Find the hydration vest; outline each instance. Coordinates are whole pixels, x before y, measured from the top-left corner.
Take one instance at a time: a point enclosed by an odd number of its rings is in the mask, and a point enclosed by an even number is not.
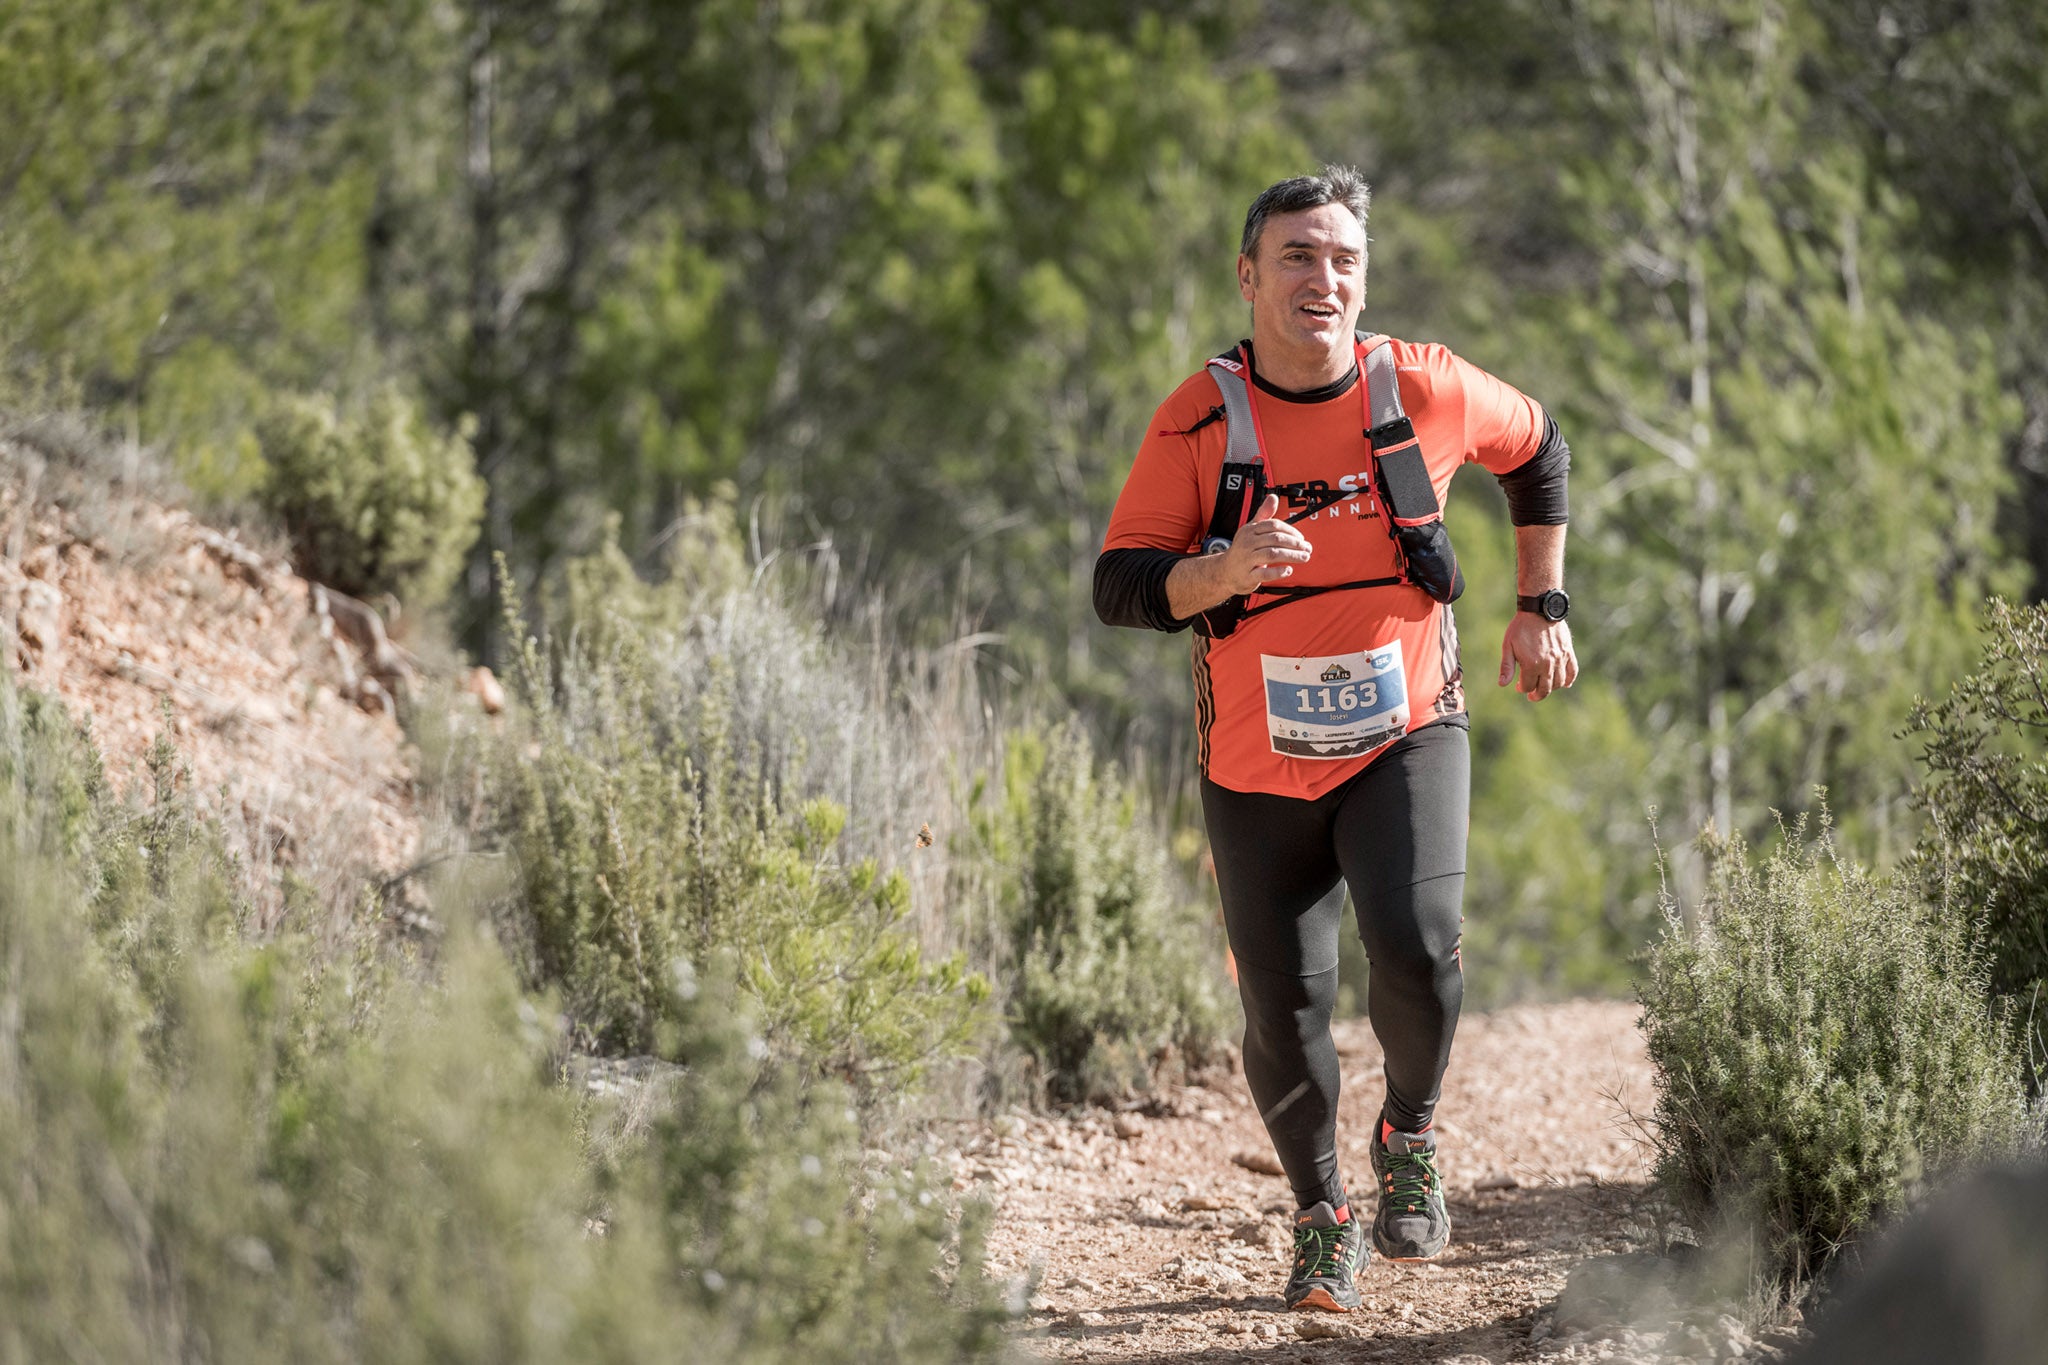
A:
[[[1436,601],[1450,603],[1462,593],[1464,584],[1418,440],[1401,402],[1389,337],[1360,332],[1355,345],[1362,381],[1363,430],[1372,452],[1372,486],[1397,548],[1398,576],[1311,587],[1262,586],[1249,595],[1236,596],[1198,616],[1193,629],[1211,638],[1227,638],[1243,619],[1306,598],[1332,592],[1402,585],[1418,587]],[[1365,490],[1332,489],[1324,480],[1284,485],[1272,484],[1250,388],[1246,342],[1206,363],[1222,394],[1227,441],[1211,522],[1201,549],[1206,554],[1227,550],[1239,529],[1251,519],[1268,491],[1307,505],[1285,519],[1292,524]]]

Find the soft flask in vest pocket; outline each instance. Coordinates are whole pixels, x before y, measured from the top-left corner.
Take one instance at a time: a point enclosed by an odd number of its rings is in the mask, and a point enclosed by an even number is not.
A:
[[[1372,431],[1376,487],[1391,535],[1397,542],[1404,578],[1436,601],[1449,604],[1464,592],[1464,580],[1418,443],[1405,417],[1395,424]]]

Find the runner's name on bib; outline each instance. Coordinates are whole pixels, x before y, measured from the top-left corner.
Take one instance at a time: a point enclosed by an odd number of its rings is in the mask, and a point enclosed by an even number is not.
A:
[[[1396,640],[1378,648],[1342,655],[1306,658],[1261,655],[1271,746],[1275,753],[1298,758],[1334,760],[1367,754],[1406,732],[1409,717],[1401,644]]]

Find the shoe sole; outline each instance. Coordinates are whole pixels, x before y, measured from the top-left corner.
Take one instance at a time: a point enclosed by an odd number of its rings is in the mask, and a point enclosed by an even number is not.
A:
[[[1414,1265],[1419,1261],[1435,1261],[1450,1248],[1450,1236],[1446,1234],[1443,1244],[1434,1250],[1426,1250],[1417,1254],[1402,1254],[1393,1250],[1388,1250],[1376,1242],[1372,1245],[1372,1254],[1382,1261],[1392,1261],[1397,1265]]]
[[[1451,1229],[1446,1219],[1445,1242],[1434,1251],[1420,1255],[1399,1255],[1388,1252],[1375,1241],[1373,1249],[1380,1259],[1393,1263],[1405,1264],[1424,1263],[1434,1260],[1448,1249]]]
[[[1412,1255],[1392,1254],[1375,1246],[1374,1250],[1379,1259],[1390,1263],[1405,1264],[1422,1263],[1436,1260],[1448,1250],[1448,1237],[1446,1243],[1435,1250],[1424,1254]]]
[[[1329,1312],[1346,1313],[1353,1311],[1352,1307],[1339,1303],[1327,1289],[1319,1286],[1313,1288],[1291,1306],[1292,1311],[1311,1309]]]

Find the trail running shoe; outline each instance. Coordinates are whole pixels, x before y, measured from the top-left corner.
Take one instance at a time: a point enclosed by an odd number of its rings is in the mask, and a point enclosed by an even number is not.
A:
[[[1284,1295],[1287,1308],[1347,1312],[1360,1307],[1361,1299],[1355,1280],[1370,1255],[1361,1229],[1348,1207],[1335,1209],[1326,1201],[1295,1213],[1293,1230],[1296,1255]]]
[[[1395,1261],[1417,1261],[1430,1259],[1442,1251],[1449,1241],[1450,1224],[1442,1193],[1442,1182],[1435,1160],[1436,1139],[1433,1132],[1415,1133],[1398,1132],[1382,1119],[1379,1138],[1371,1146],[1371,1157],[1379,1189],[1379,1203],[1373,1227],[1373,1244],[1384,1258]]]

